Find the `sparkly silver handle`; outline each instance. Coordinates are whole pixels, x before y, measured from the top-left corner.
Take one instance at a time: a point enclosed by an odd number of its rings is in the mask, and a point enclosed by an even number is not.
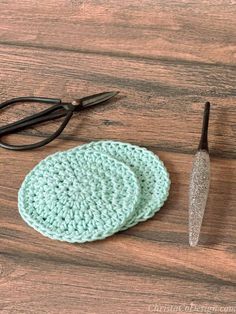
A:
[[[196,246],[198,242],[202,223],[208,195],[210,182],[210,162],[209,153],[205,150],[199,150],[196,154],[194,160],[193,165],[190,182],[189,199],[189,242],[190,246]]]

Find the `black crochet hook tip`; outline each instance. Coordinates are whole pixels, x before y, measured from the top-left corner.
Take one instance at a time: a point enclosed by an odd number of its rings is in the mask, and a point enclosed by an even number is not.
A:
[[[118,91],[112,91],[108,92],[105,92],[92,95],[84,97],[83,98],[74,100],[74,101],[71,103],[77,107],[75,110],[75,111],[90,107],[95,105],[103,103],[109,100],[115,96],[120,92]],[[78,104],[78,108],[77,106]]]
[[[208,151],[208,127],[209,123],[210,109],[210,102],[206,102],[204,111],[202,127],[201,138],[199,143],[198,150],[204,150]]]

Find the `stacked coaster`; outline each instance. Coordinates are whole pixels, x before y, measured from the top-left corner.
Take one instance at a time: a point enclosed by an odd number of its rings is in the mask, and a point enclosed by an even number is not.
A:
[[[54,154],[41,161],[26,177],[19,191],[19,211],[23,219],[31,226],[44,235],[54,239],[70,242],[77,242],[81,243],[105,238],[117,232],[133,226],[140,222],[150,218],[161,208],[168,196],[170,184],[169,175],[161,160],[151,152],[146,149],[131,144],[111,141],[101,141],[83,145],[67,151]]]

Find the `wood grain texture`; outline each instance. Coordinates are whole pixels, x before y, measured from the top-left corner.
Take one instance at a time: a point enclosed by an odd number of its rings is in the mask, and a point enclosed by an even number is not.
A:
[[[0,102],[12,97],[28,95],[58,97],[67,100],[106,90],[120,90],[119,96],[110,103],[82,112],[74,117],[59,139],[38,151],[20,152],[0,151],[0,314],[37,313],[80,313],[196,313],[220,313],[224,310],[231,314],[236,311],[236,148],[236,94],[235,90],[236,72],[236,4],[232,1],[143,0],[109,1],[88,0],[12,1],[0,1]],[[172,182],[169,199],[159,213],[152,219],[102,241],[79,245],[50,240],[42,236],[24,223],[20,217],[17,208],[17,192],[26,174],[41,160],[52,153],[70,148],[96,139],[113,139],[131,142],[148,148],[160,156],[169,170]],[[188,246],[188,187],[193,155],[198,144],[203,105],[208,99],[212,104],[209,135],[212,166],[211,188],[198,248],[193,249]],[[55,129],[56,123],[44,124],[41,128],[23,131],[21,135],[14,136],[14,140],[28,143],[45,137]],[[32,104],[25,104],[12,110],[4,110],[0,115],[0,125],[13,121],[21,116],[39,110]]]
[[[29,45],[48,48],[73,50],[104,54],[129,55],[137,57],[166,58],[216,63],[225,63],[230,64],[235,63],[236,43],[235,33],[236,23],[235,17],[236,13],[236,3],[229,0],[224,1],[220,0],[210,1],[203,0],[195,2],[188,0],[161,0],[157,1],[151,0],[136,1],[130,0],[122,1],[110,0],[105,2],[96,0],[67,0],[35,1],[15,0],[13,1],[1,1],[0,17],[1,21],[1,42],[5,43]]]
[[[45,95],[49,97],[57,97],[67,100],[103,90],[120,90],[120,96],[112,103],[81,113],[81,117],[73,118],[61,137],[69,139],[91,140],[96,139],[118,139],[168,150],[182,152],[193,153],[198,143],[204,102],[208,100],[213,102],[210,126],[210,133],[211,153],[215,155],[234,158],[236,154],[236,133],[235,122],[236,118],[235,105],[235,89],[236,67],[227,67],[206,65],[202,64],[197,67],[194,63],[180,64],[175,62],[136,60],[126,58],[120,59],[115,57],[74,53],[56,52],[41,49],[4,47],[0,47],[0,59],[2,74],[4,78],[1,99],[5,99],[19,95]],[[55,130],[55,124],[50,123],[48,128],[46,124],[41,132],[34,131],[33,135],[45,136]],[[21,112],[17,110],[10,115],[6,112],[2,116],[2,122],[12,121],[17,118],[13,114],[19,116]],[[27,111],[31,107],[27,104]],[[33,113],[33,109],[29,112]]]
[[[9,177],[8,182],[1,182],[1,223],[2,287],[5,300],[13,299],[14,303],[9,305],[7,301],[0,303],[4,309],[14,309],[23,310],[28,302],[37,309],[42,305],[42,313],[56,313],[65,302],[67,311],[76,312],[76,305],[83,312],[107,313],[111,307],[114,312],[145,313],[155,303],[178,304],[188,304],[192,302],[201,305],[221,306],[234,304],[236,279],[235,272],[235,250],[236,228],[235,205],[236,181],[232,174],[236,165],[235,160],[212,159],[212,178],[211,191],[201,235],[201,247],[194,249],[188,248],[187,229],[187,201],[188,179],[193,157],[185,154],[159,152],[159,156],[164,161],[170,172],[172,183],[170,198],[162,210],[152,219],[133,228],[102,241],[80,245],[73,245],[50,240],[43,237],[24,223],[17,212],[17,191],[25,175],[38,161],[59,148],[68,149],[77,143],[60,140],[46,150],[38,150],[36,157],[34,151],[16,155],[6,151],[1,154],[1,167],[4,178]],[[62,302],[55,306],[52,298],[59,295]],[[16,173],[15,167],[16,161],[20,166],[20,171]],[[11,287],[15,287],[16,293],[13,297]],[[42,301],[43,295],[50,295]],[[132,281],[136,285],[129,285]],[[50,293],[53,286],[54,292]],[[175,293],[178,286],[178,294]],[[70,297],[73,302],[69,302]]]

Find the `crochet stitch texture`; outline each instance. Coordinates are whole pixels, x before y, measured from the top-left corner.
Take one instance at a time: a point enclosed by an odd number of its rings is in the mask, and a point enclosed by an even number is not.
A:
[[[83,145],[80,149],[89,149],[93,151],[97,151],[108,154],[108,155],[113,157],[129,166],[135,174],[138,179],[141,189],[140,200],[135,211],[122,228],[122,230],[126,229],[135,225],[139,222],[144,221],[152,217],[163,205],[167,198],[169,193],[170,183],[169,175],[162,161],[152,152],[144,148],[127,143],[112,141],[98,141]]]
[[[94,150],[84,150],[77,148],[64,152],[60,152],[50,156],[40,162],[26,177],[19,191],[19,211],[23,219],[30,225],[44,235],[51,238],[71,242],[84,242],[102,239],[119,231],[129,218],[133,215],[139,200],[140,189],[138,181],[135,175],[127,165],[107,155]]]
[[[69,242],[77,242],[81,243],[105,238],[121,230],[126,229],[152,217],[163,205],[169,194],[170,182],[169,175],[162,161],[154,154],[146,149],[131,144],[113,141],[97,141],[77,147],[67,151],[54,154],[41,161],[26,177],[20,189],[18,199],[20,214],[27,223],[42,234],[51,238]]]

